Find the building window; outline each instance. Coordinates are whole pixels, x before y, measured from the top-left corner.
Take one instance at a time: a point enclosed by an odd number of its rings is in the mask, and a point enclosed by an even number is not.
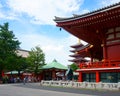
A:
[[[96,78],[95,80],[96,76],[95,73],[83,73],[83,81],[90,82],[96,82]]]
[[[114,39],[114,34],[110,34],[107,36],[107,40]]]
[[[106,43],[109,44],[114,44],[120,42],[120,27],[118,27],[109,29],[108,30],[106,33],[107,38],[106,39]]]
[[[120,82],[120,71],[118,74],[118,82]]]
[[[116,83],[120,81],[120,73],[118,72],[119,73],[115,72],[101,72],[100,77],[101,82],[112,83]]]
[[[111,30],[110,28],[106,34],[113,33],[114,31],[114,29],[112,27]]]
[[[120,33],[116,33],[116,38],[120,38]]]
[[[115,30],[116,32],[120,31],[120,27],[116,27]]]

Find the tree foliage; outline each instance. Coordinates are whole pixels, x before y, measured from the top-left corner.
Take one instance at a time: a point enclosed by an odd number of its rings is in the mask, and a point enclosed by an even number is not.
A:
[[[33,47],[29,53],[29,55],[27,59],[30,64],[29,69],[30,70],[35,71],[33,72],[37,75],[39,72],[39,68],[45,64],[45,55],[40,47],[36,46],[34,49]]]
[[[9,63],[6,69],[8,69],[10,71],[17,70],[18,72],[23,71],[28,67],[28,64],[26,58],[16,55],[17,56],[14,55],[9,57],[8,58],[7,62]],[[14,67],[13,65],[14,63]],[[20,75],[20,74],[19,73],[19,75]]]
[[[15,50],[19,48],[20,43],[15,36],[12,31],[9,30],[9,24],[8,23],[4,23],[4,25],[0,25],[0,76],[1,78],[1,74],[4,69],[5,71],[5,67],[6,69],[9,63],[10,65],[10,62],[8,62],[10,58],[14,58],[12,57],[16,56]]]
[[[71,69],[74,71],[78,69],[78,66],[74,63],[70,65]]]

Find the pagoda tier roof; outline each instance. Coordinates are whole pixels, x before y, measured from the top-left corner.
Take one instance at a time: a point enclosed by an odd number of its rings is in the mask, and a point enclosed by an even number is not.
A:
[[[71,57],[81,57],[81,54],[74,54],[72,55],[68,55]]]
[[[70,50],[70,52],[75,52],[79,51],[84,50],[87,48],[90,48],[94,45],[88,44],[87,45],[83,45],[76,48],[74,49],[76,50]]]
[[[73,48],[78,48],[83,46],[83,44],[81,43],[79,43],[77,44],[69,46]]]
[[[120,2],[118,3],[117,3],[113,5],[103,8],[102,8],[98,10],[96,10],[92,12],[81,15],[74,16],[69,18],[61,18],[57,17],[53,20],[58,24],[56,25],[64,29],[70,33],[74,35],[80,39],[81,39],[97,47],[95,48],[98,49],[102,46],[101,45],[104,37],[107,29],[112,28],[116,26],[119,26],[120,24]]]
[[[119,2],[117,3],[116,3],[112,5],[102,8],[96,10],[91,12],[86,13],[81,15],[75,14],[73,14],[73,17],[64,18],[62,17],[58,17],[56,15],[54,21],[57,22],[65,22],[73,20],[77,20],[83,18],[93,15],[103,12],[105,12],[109,10],[111,10],[115,8],[119,8],[120,6],[120,2]]]
[[[89,53],[85,50],[87,50],[93,47],[92,45],[89,44],[82,46],[74,50],[71,51],[75,53],[76,54],[71,55],[68,56],[72,57],[82,57],[89,56]],[[76,53],[76,52],[77,52],[78,53]]]
[[[82,51],[84,52],[81,52],[77,54],[69,55],[71,57],[75,57],[76,58],[81,57],[85,58],[83,57],[90,57],[90,56],[89,52],[88,52]]]
[[[48,64],[43,66],[41,69],[56,69],[67,70],[67,67],[59,63],[55,60],[52,61],[52,62]]]
[[[72,62],[85,62],[89,61],[81,57],[79,58],[78,58],[71,60],[68,61]]]
[[[89,44],[82,46],[76,49],[76,51],[86,50],[86,48],[91,48],[89,47],[93,45],[90,44]]]
[[[75,53],[77,51],[73,50],[71,50],[69,51]]]

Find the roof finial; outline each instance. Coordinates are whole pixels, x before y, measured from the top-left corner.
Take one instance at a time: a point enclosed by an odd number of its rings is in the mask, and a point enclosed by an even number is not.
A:
[[[81,44],[81,39],[78,39],[78,44]]]
[[[54,58],[53,62],[57,62],[56,58],[55,60]]]
[[[79,16],[76,14],[75,14],[71,14],[75,17]]]

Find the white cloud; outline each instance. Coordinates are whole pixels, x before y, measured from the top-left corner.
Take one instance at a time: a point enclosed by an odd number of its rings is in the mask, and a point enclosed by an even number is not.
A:
[[[5,16],[1,11],[0,9],[0,18],[4,18]]]
[[[54,23],[52,19],[54,19],[54,16],[65,16],[71,14],[73,14],[73,12],[78,11],[80,7],[80,6],[83,2],[85,0],[46,0],[48,1],[44,0],[6,0],[9,2],[7,3],[10,9],[13,10],[14,13],[19,14],[20,14],[20,15],[24,13],[26,14],[32,18],[31,21],[32,23],[45,24],[52,24]]]
[[[18,19],[15,13],[10,11],[4,10],[3,11],[4,7],[1,3],[0,1],[0,19],[5,19],[14,20],[18,20]]]
[[[102,7],[106,6],[120,2],[120,0],[99,0],[100,3],[99,3]]]
[[[5,7],[10,10],[6,12],[2,12],[2,10],[0,10],[0,18],[5,18],[15,20],[13,19],[18,19],[17,16],[19,17],[23,16],[27,14],[28,17],[30,17],[29,22],[37,24],[54,24],[55,22],[53,20],[55,15],[56,16],[60,16],[60,17],[62,16],[67,17],[72,15],[70,14],[81,13],[81,14],[89,12],[89,10],[80,10],[81,5],[84,3],[84,0],[46,0],[48,1],[44,0],[5,0],[7,1],[7,5],[5,6],[4,7],[1,3],[0,5],[0,9],[3,9],[1,8]],[[97,1],[99,5],[103,7],[105,6],[119,2],[120,2],[120,0],[99,0]]]
[[[90,10],[86,9],[84,10],[82,10],[81,13],[82,14],[90,12]]]
[[[0,8],[2,8],[3,7],[0,1]]]
[[[2,11],[3,6],[0,1],[0,18],[4,18],[5,16]]]
[[[70,64],[72,63],[67,61],[70,59],[68,55],[72,54],[69,52],[70,48],[70,45],[74,44],[73,45],[77,42],[77,38],[76,38],[71,35],[67,36],[69,37],[63,38],[58,38],[58,39],[47,37],[49,36],[45,36],[38,34],[29,34],[31,33],[27,34],[21,35],[21,37],[17,38],[24,43],[21,44],[21,48],[23,48],[27,50],[31,50],[29,49],[34,47],[32,46],[36,47],[34,46],[40,46],[41,48],[44,52],[46,56],[45,55],[46,59],[47,64],[48,63],[52,61],[53,59],[57,59],[58,61],[59,62],[65,65],[68,65],[69,62]]]
[[[0,11],[0,18],[5,20],[9,19],[7,20],[20,20],[16,17],[18,16],[14,16],[16,15],[12,13],[6,14],[1,10]]]

